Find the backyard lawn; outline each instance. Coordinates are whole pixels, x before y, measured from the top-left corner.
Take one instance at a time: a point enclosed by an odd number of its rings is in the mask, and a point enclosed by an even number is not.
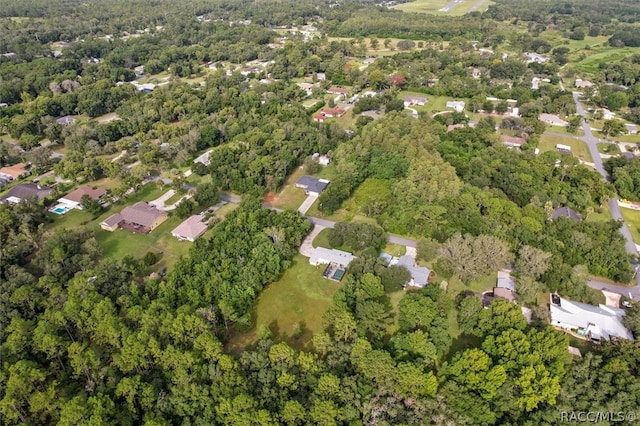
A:
[[[240,351],[247,345],[258,341],[258,331],[263,325],[271,330],[275,341],[285,341],[294,347],[307,350],[311,348],[311,341],[313,334],[322,331],[322,315],[331,304],[333,296],[341,284],[322,278],[324,265],[316,266],[310,265],[307,258],[299,254],[294,257],[292,265],[283,275],[280,280],[269,285],[260,295],[254,308],[255,324],[254,330],[246,333],[236,334],[229,343],[231,350]],[[302,335],[297,339],[292,336],[296,324],[300,325],[303,331]]]
[[[555,135],[543,134],[540,139],[539,147],[541,152],[552,151],[556,150],[556,145],[559,144],[567,145],[571,147],[574,156],[584,161],[589,162],[593,161],[587,145],[582,141],[574,138]]]
[[[304,167],[298,167],[285,181],[281,191],[277,195],[275,199],[267,203],[273,207],[281,209],[297,210],[306,198],[306,195],[304,190],[300,188],[296,188],[295,184],[300,177],[304,175]]]
[[[620,209],[623,217],[632,235],[633,239],[636,244],[640,244],[640,211],[632,209],[621,207]]]

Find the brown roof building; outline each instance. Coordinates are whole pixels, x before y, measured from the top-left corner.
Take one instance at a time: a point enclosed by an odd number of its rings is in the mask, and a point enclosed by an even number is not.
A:
[[[4,175],[6,177],[10,180],[17,179],[24,176],[28,176],[29,172],[25,163],[19,163],[14,165],[0,168],[0,175]]]
[[[186,240],[192,242],[206,232],[208,228],[206,223],[202,222],[202,217],[198,215],[193,215],[187,219],[175,228],[172,232],[172,236],[173,236],[180,240]]]
[[[106,194],[106,190],[102,188],[93,188],[87,185],[79,187],[58,200],[59,202],[67,205],[73,208],[82,209],[80,204],[83,196],[85,195],[89,196],[92,200],[100,200],[100,198]]]
[[[166,213],[148,205],[146,202],[139,202],[131,206],[125,207],[121,212],[111,216],[101,223],[102,229],[112,232],[120,227],[134,232],[145,233],[145,234],[150,232],[166,220],[168,217]]]

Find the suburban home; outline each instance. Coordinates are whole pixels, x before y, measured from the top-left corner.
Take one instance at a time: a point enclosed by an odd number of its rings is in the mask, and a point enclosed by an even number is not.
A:
[[[141,65],[134,67],[134,69],[133,69],[137,77],[142,77],[144,74],[144,65]]]
[[[378,92],[372,91],[368,90],[370,91],[366,91],[360,96],[365,97],[374,97],[378,95]]]
[[[481,72],[479,68],[473,68],[472,71],[472,78],[476,79],[480,79],[481,75]]]
[[[625,314],[623,309],[608,306],[601,304],[597,306],[587,304],[568,300],[561,297],[557,294],[550,294],[551,301],[550,306],[551,325],[567,331],[571,331],[578,335],[594,341],[610,340],[619,339],[619,338],[633,340],[633,334],[622,324],[622,319]]]
[[[192,161],[195,163],[200,163],[206,166],[210,166],[210,156],[212,151],[210,150],[209,150],[199,156],[195,159]]]
[[[66,206],[68,210],[74,208],[82,210],[81,201],[84,195],[90,196],[89,197],[94,200],[101,201],[101,198],[106,194],[106,190],[102,188],[93,188],[87,185],[84,185],[79,187],[75,190],[62,197],[57,200],[59,204]]]
[[[301,89],[305,91],[307,96],[311,95],[314,87],[316,86],[313,84],[303,82],[301,83],[297,83],[297,86]]]
[[[572,150],[571,146],[566,145],[562,144],[556,144],[556,151],[562,154],[567,154],[572,155]]]
[[[319,81],[325,81],[326,79],[326,74],[323,72],[320,72],[316,73],[316,79]]]
[[[245,76],[246,77],[252,74],[260,73],[261,69],[257,67],[249,67],[251,68],[242,69],[244,70],[240,71],[241,75]]]
[[[309,264],[316,266],[322,264],[330,264],[332,263],[342,267],[347,267],[355,257],[354,255],[348,252],[343,251],[335,249],[330,249],[322,247],[316,247],[312,253],[309,259]]]
[[[428,282],[431,272],[429,268],[417,266],[416,261],[413,257],[408,255],[404,255],[399,258],[396,264],[403,267],[409,271],[411,278],[406,285],[412,287],[417,287],[421,288],[425,286]]]
[[[348,94],[348,89],[332,87],[327,90],[327,93],[337,95],[338,98],[343,98],[344,100]]]
[[[589,81],[577,78],[574,83],[576,88],[585,88],[593,86],[594,84]]]
[[[602,113],[602,118],[605,120],[613,120],[615,117],[615,113],[605,108],[603,108],[600,110]]]
[[[73,116],[69,115],[67,115],[55,119],[55,123],[65,126],[67,126],[75,124],[76,120]]]
[[[365,116],[370,117],[375,120],[380,118],[384,117],[384,114],[380,114],[379,112],[371,110],[367,111],[365,111],[360,114],[361,116]]]
[[[496,285],[493,290],[494,297],[501,298],[514,302],[516,299],[515,291],[516,287],[515,279],[511,275],[511,271],[503,269],[503,270],[498,271]]]
[[[461,112],[464,110],[466,103],[463,101],[447,101],[446,103],[446,107],[449,108],[453,109],[457,112]]]
[[[426,105],[427,101],[427,97],[413,96],[408,96],[404,98],[404,106],[407,107],[415,105],[422,106]]]
[[[534,90],[538,90],[541,82],[549,83],[552,81],[548,78],[545,78],[537,75],[532,78],[532,83],[531,88]]]
[[[33,198],[41,201],[49,195],[50,195],[53,189],[33,183],[27,183],[25,184],[19,184],[10,189],[4,196],[0,197],[0,203],[18,204],[18,203],[27,198]]]
[[[295,187],[304,189],[307,195],[315,195],[317,196],[325,190],[328,185],[330,181],[325,179],[320,179],[312,176],[304,175],[296,182]]]
[[[564,127],[568,126],[569,123],[567,121],[560,119],[557,115],[551,114],[543,113],[538,116],[539,120],[545,123],[550,125]]]
[[[324,109],[321,113],[324,117],[329,118],[336,117],[340,117],[345,114],[346,110],[345,110],[341,108],[330,108],[328,109]]]
[[[561,217],[568,218],[577,221],[581,221],[582,219],[581,215],[572,209],[568,207],[565,207],[567,206],[555,209],[551,217],[551,221]]]
[[[626,132],[627,134],[632,135],[638,134],[638,127],[634,124],[625,124]]]
[[[329,164],[331,162],[331,158],[329,156],[325,155],[320,155],[319,153],[315,153],[312,155],[312,159],[317,162],[321,165],[325,166]]]
[[[457,124],[451,124],[447,126],[447,132],[450,132],[456,129],[464,128],[466,127],[465,124],[459,123]]]
[[[325,120],[325,115],[322,113],[317,113],[313,115],[313,121],[318,122],[324,122]]]
[[[106,219],[100,224],[102,229],[112,232],[119,228],[127,229],[134,232],[147,234],[152,231],[158,226],[164,222],[168,217],[167,213],[150,206],[144,202],[139,202],[133,205],[125,207],[122,211],[111,216]]]
[[[515,147],[519,148],[527,143],[525,139],[520,137],[516,137],[505,135],[501,135],[502,140],[504,145],[510,148],[514,148]]]
[[[25,163],[19,163],[11,166],[7,166],[0,168],[0,176],[5,178],[10,181],[24,177],[29,175],[30,173]]]
[[[539,54],[531,52],[527,52],[523,54],[525,56],[526,60],[527,63],[531,63],[535,62],[540,64],[545,63],[549,61],[549,58],[543,56]]]
[[[202,221],[202,217],[199,215],[192,215],[171,231],[172,236],[182,241],[184,240],[192,242],[206,232],[208,228],[207,224]]]
[[[369,65],[375,62],[378,59],[375,57],[369,57],[363,60],[363,62],[364,64]]]

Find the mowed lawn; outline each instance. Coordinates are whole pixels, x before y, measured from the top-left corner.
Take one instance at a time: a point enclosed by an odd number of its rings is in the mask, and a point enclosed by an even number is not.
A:
[[[299,254],[294,257],[292,265],[283,275],[280,280],[269,285],[260,295],[254,308],[255,322],[256,326],[253,331],[234,335],[229,344],[231,349],[235,351],[241,350],[247,345],[256,343],[258,339],[258,331],[263,325],[271,330],[275,341],[285,341],[296,348],[307,350],[311,348],[313,334],[322,331],[322,315],[331,304],[333,296],[341,284],[321,277],[325,267],[321,265],[317,267],[310,265],[307,258]],[[297,323],[302,327],[303,334],[297,339],[293,337],[294,328]]]
[[[272,201],[267,203],[273,207],[286,210],[297,210],[306,198],[306,195],[304,190],[300,188],[296,188],[295,185],[299,178],[305,174],[303,167],[298,167],[285,181],[282,189]]]
[[[89,212],[74,209],[63,215],[47,214],[53,221],[50,229],[54,230],[65,229],[76,229],[83,226],[93,230],[103,251],[103,257],[112,257],[118,259],[128,256],[139,258],[143,257],[147,252],[162,253],[162,257],[156,268],[172,267],[181,256],[187,254],[191,243],[184,241],[179,241],[171,235],[171,231],[184,220],[172,215],[163,223],[147,235],[133,233],[129,231],[120,229],[110,232],[101,229],[100,223],[110,216],[120,211],[125,207],[139,201],[151,201],[166,191],[167,188],[160,189],[155,183],[149,183],[140,189],[121,204],[115,204],[95,219]],[[207,237],[209,231],[202,236]]]
[[[621,207],[621,212],[624,219],[632,235],[633,239],[636,244],[640,244],[640,211],[627,208]]]
[[[424,13],[455,16],[459,16],[469,12],[476,5],[475,11],[483,12],[492,3],[488,0],[464,0],[446,12],[439,10],[453,2],[453,0],[417,0],[395,6],[394,9],[410,12]]]
[[[539,147],[541,152],[552,151],[556,150],[556,145],[559,144],[567,145],[571,147],[573,155],[578,158],[589,163],[593,161],[589,149],[585,142],[574,138],[555,135],[543,134],[540,139]]]
[[[580,71],[593,74],[598,73],[600,64],[607,63],[613,63],[618,62],[632,55],[640,53],[640,48],[634,47],[626,47],[620,48],[607,46],[601,47],[603,48],[594,49],[595,53],[586,57],[586,58],[572,65],[574,67]]]

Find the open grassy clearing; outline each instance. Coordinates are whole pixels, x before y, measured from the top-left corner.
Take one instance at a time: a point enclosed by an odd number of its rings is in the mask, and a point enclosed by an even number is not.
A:
[[[280,280],[269,285],[260,295],[254,307],[253,314],[255,318],[255,329],[246,333],[239,333],[232,337],[228,347],[235,351],[241,350],[246,346],[257,342],[259,329],[264,326],[269,328],[276,341],[285,341],[300,350],[311,350],[311,341],[313,334],[322,331],[322,315],[331,304],[333,295],[341,284],[322,278],[324,264],[317,267],[310,265],[307,258],[297,254],[293,260],[292,265],[283,275]],[[302,328],[303,334],[298,338],[293,337],[293,331],[297,323]]]
[[[451,16],[460,16],[473,11],[484,12],[492,2],[488,0],[463,0],[458,4],[454,6],[448,11],[439,10],[452,3],[453,3],[453,0],[418,0],[407,3],[403,3],[392,8],[408,12],[424,13]]]
[[[632,135],[619,135],[615,137],[608,137],[598,131],[594,131],[596,132],[593,132],[595,136],[601,139],[608,140],[612,140],[616,142],[623,142],[640,144],[640,134]]]
[[[621,207],[621,212],[624,219],[632,235],[633,239],[636,244],[640,244],[640,211],[632,209]]]
[[[574,156],[584,161],[589,162],[593,161],[587,145],[581,140],[570,137],[566,137],[555,135],[543,134],[540,139],[539,147],[541,152],[552,151],[556,150],[556,145],[559,144],[567,145],[571,147]]]
[[[594,53],[577,62],[573,63],[572,66],[578,70],[586,73],[595,74],[599,73],[599,64],[620,62],[622,60],[632,55],[640,53],[640,48],[628,47],[619,48],[607,46],[601,48],[582,52],[594,52]]]
[[[600,209],[589,214],[588,215],[585,220],[587,222],[604,222],[608,221],[613,220],[612,216],[609,209],[608,204],[604,203]]]
[[[297,210],[306,197],[305,190],[295,187],[295,184],[300,177],[304,175],[304,168],[300,166],[286,179],[281,191],[277,195],[275,199],[267,204],[282,209]]]
[[[316,247],[323,247],[330,248],[331,246],[329,242],[329,238],[328,237],[330,230],[329,228],[325,228],[316,236],[312,242],[312,246],[315,248]]]
[[[566,135],[571,137],[582,136],[584,135],[584,130],[583,132],[582,128],[578,128],[575,133],[569,133],[566,127],[547,125],[546,127],[546,131],[557,133],[566,134]]]

